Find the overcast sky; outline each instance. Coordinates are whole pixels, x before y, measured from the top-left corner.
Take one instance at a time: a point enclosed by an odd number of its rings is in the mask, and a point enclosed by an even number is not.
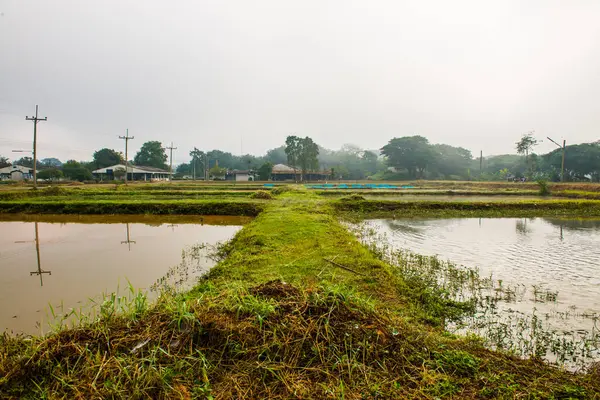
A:
[[[90,160],[94,150],[104,147],[122,150],[124,143],[116,137],[130,131],[130,159],[144,141],[156,140],[175,143],[174,162],[188,161],[191,147],[257,154],[282,144],[288,134],[308,135],[324,147],[336,149],[346,142],[370,149],[380,148],[392,137],[420,134],[434,142],[463,146],[478,154],[514,153],[514,144],[522,134],[532,129],[540,139],[549,136],[573,143],[600,140],[600,0],[457,1],[243,0],[186,1],[124,0],[0,0],[0,155],[17,158],[11,149],[31,149],[32,123],[25,120],[37,104],[48,121],[39,123],[39,157]],[[553,148],[547,140],[535,150],[542,153]]]

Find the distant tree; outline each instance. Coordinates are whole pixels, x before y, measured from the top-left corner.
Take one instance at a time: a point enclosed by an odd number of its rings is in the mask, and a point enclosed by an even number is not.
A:
[[[425,137],[416,135],[416,136],[393,138],[382,148],[381,153],[386,156],[388,165],[397,169],[406,169],[411,178],[423,178],[425,170],[434,158],[434,154],[428,141]]]
[[[286,146],[282,146],[275,148],[267,151],[267,152],[264,158],[266,162],[270,162],[275,165],[278,164],[284,164],[288,161],[287,155],[285,150]]]
[[[213,166],[215,167],[210,168],[209,173],[214,179],[222,179],[226,176],[227,170],[228,169],[217,166]]]
[[[594,143],[583,143],[576,145],[570,145],[565,148],[565,180],[574,181],[582,181],[591,180],[596,182],[600,181],[600,144]],[[562,158],[562,149],[557,149],[541,157],[544,165],[544,169],[550,172],[552,179],[559,181]]]
[[[1,156],[0,157],[0,168],[5,168],[3,167],[11,166],[11,164],[8,158]]]
[[[123,154],[112,149],[104,148],[97,151],[93,153],[93,161],[95,169],[99,169],[120,164],[124,164],[125,162]]]
[[[113,169],[113,175],[115,178],[120,180],[121,179],[125,176],[126,172],[125,168],[121,167],[120,167]]]
[[[63,173],[60,169],[53,167],[49,167],[51,168],[47,168],[40,170],[37,174],[37,178],[48,181],[53,181],[58,180],[63,177]]]
[[[266,162],[260,166],[258,170],[259,180],[264,181],[269,180],[271,176],[273,168],[273,164],[270,162]]]
[[[204,166],[206,159],[206,154],[195,147],[189,154],[192,158],[190,165],[190,169],[189,174],[198,177],[205,177],[205,166]]]
[[[31,157],[23,157],[13,162],[13,165],[19,165],[28,168],[33,168],[33,158]],[[41,169],[42,165],[39,160],[36,161],[37,169]]]
[[[302,181],[309,170],[317,170],[319,165],[318,161],[319,149],[317,144],[309,137],[301,138],[294,136],[288,136],[286,139],[286,146],[285,151],[287,155],[288,162],[294,169],[299,168],[302,172]]]
[[[463,178],[467,177],[473,159],[470,151],[461,147],[456,147],[445,144],[436,144],[431,146],[434,153],[434,157],[432,161],[432,169],[439,175],[444,178]]]
[[[139,151],[135,156],[133,161],[135,165],[143,166],[147,166],[164,169],[168,169],[166,162],[168,158],[166,154],[165,150],[162,146],[161,142],[157,141],[149,141],[144,143]]]
[[[539,142],[534,138],[532,133],[528,133],[523,135],[521,139],[516,143],[516,149],[518,154],[526,155],[526,159],[533,148]]]
[[[81,163],[74,160],[70,160],[65,162],[62,167],[64,176],[70,179],[80,181],[89,180],[93,179],[92,173]]]
[[[41,164],[43,168],[59,168],[62,166],[62,162],[59,159],[55,158],[45,158],[41,160]]]
[[[533,172],[533,167],[530,162],[529,154],[537,144],[538,140],[533,137],[533,133],[531,132],[523,135],[520,141],[516,142],[516,149],[518,154],[525,155],[525,161],[528,166],[530,176]]]

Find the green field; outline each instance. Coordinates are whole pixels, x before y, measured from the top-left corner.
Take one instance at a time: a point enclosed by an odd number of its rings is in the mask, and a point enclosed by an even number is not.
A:
[[[80,324],[43,337],[0,336],[0,398],[211,398],[216,399],[261,398],[279,399],[522,398],[600,398],[600,377],[597,370],[574,374],[549,365],[538,359],[525,360],[485,348],[479,338],[450,336],[444,329],[445,324],[467,312],[473,305],[448,300],[444,293],[418,279],[407,277],[359,242],[340,220],[379,216],[408,217],[418,215],[451,216],[566,215],[582,217],[600,216],[600,201],[587,200],[519,198],[519,194],[494,202],[494,188],[482,186],[475,190],[490,193],[488,201],[440,201],[417,195],[408,200],[366,200],[363,191],[345,191],[343,196],[327,195],[298,186],[276,188],[261,200],[224,187],[201,199],[192,197],[196,192],[211,193],[210,185],[181,185],[182,191],[156,186],[111,189],[100,187],[67,187],[45,193],[12,196],[22,190],[1,190],[0,212],[106,214],[204,214],[257,215],[252,221],[214,255],[221,260],[191,291],[183,294],[164,293],[155,304],[148,305],[143,295],[133,290],[127,298],[107,297],[95,316],[71,314]]]

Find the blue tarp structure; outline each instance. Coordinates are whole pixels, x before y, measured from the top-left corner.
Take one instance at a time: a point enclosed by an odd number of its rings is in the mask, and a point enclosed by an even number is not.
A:
[[[329,183],[325,184],[306,184],[305,187],[309,189],[414,189],[415,187],[411,185],[403,185],[401,186],[389,184],[359,184],[361,183],[347,184],[343,183],[337,184],[332,184]]]

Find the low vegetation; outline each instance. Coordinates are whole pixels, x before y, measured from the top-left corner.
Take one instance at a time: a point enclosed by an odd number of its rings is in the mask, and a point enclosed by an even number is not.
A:
[[[450,300],[439,287],[425,285],[422,280],[387,262],[357,240],[339,220],[336,212],[357,213],[427,210],[449,206],[440,203],[395,207],[389,202],[373,202],[356,197],[331,201],[303,188],[271,191],[272,201],[224,202],[111,202],[68,203],[62,207],[123,210],[143,204],[148,212],[164,207],[175,212],[178,206],[191,211],[214,210],[220,205],[254,211],[258,216],[215,254],[221,261],[187,293],[165,292],[150,306],[143,295],[132,290],[127,299],[107,295],[95,316],[69,314],[65,318],[77,318],[80,324],[43,337],[0,336],[0,396],[11,398],[189,398],[218,399],[251,398],[361,399],[370,398],[591,398],[600,397],[600,373],[594,369],[577,375],[548,365],[538,359],[522,359],[506,353],[487,350],[479,338],[454,336],[444,329],[446,324],[472,309],[472,303]],[[597,202],[562,201],[550,207],[552,213],[564,206],[578,212],[598,212]],[[40,211],[61,203],[46,202],[21,202]],[[512,206],[496,206],[500,212],[519,208],[522,203]],[[475,206],[474,211],[488,213],[493,206]],[[537,203],[523,203],[527,212],[537,210]],[[5,208],[20,202],[1,201],[0,207]],[[459,206],[450,202],[450,213]]]

